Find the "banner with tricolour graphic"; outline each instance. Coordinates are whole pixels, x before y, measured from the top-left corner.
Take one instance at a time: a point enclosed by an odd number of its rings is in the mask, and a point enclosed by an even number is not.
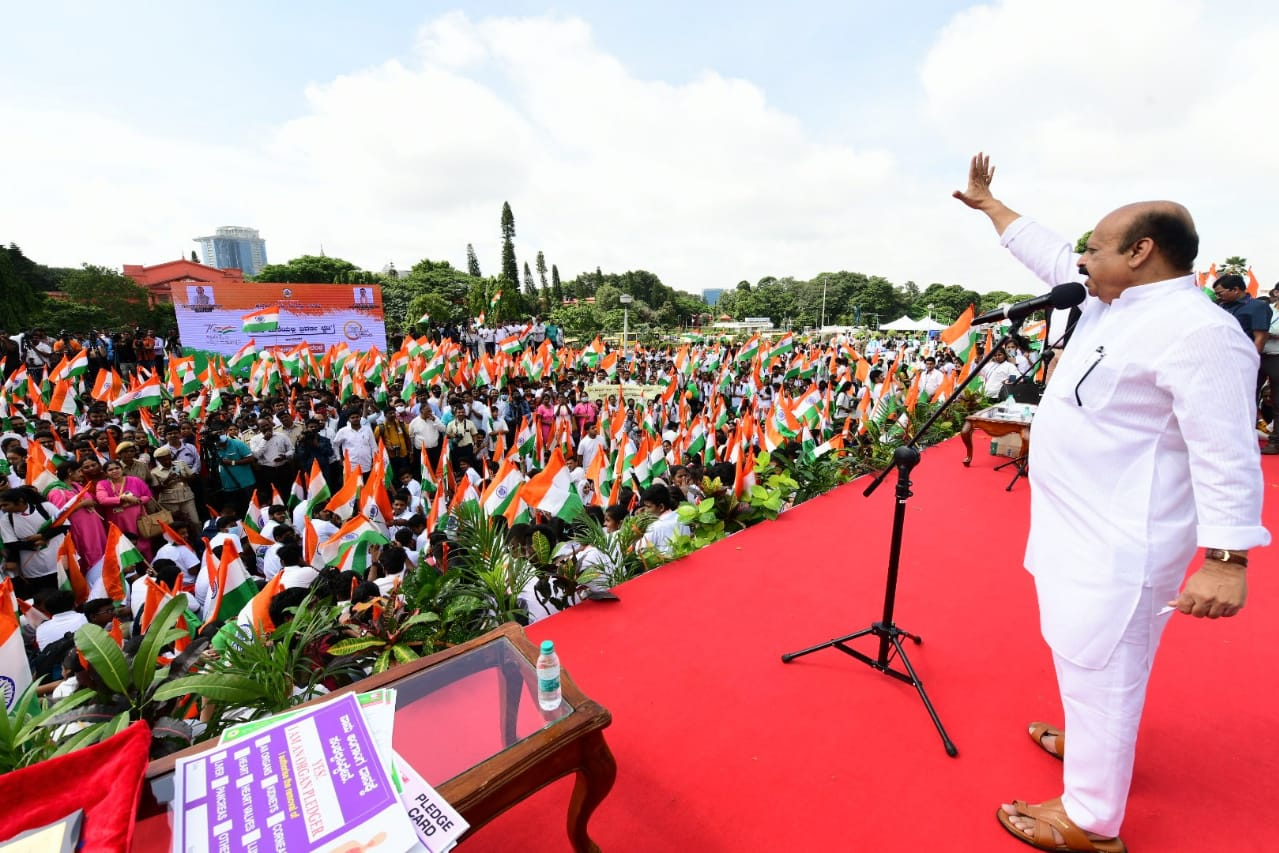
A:
[[[291,348],[305,341],[316,354],[342,342],[352,350],[387,349],[381,291],[379,285],[357,284],[223,283],[174,283],[172,293],[182,345],[186,351],[232,356],[252,338],[259,350],[271,347]]]

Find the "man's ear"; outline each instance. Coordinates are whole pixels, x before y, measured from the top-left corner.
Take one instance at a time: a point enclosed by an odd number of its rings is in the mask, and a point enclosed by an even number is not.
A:
[[[1156,245],[1153,239],[1149,237],[1142,237],[1133,243],[1127,250],[1128,257],[1128,266],[1132,269],[1136,269],[1150,260],[1154,253]]]

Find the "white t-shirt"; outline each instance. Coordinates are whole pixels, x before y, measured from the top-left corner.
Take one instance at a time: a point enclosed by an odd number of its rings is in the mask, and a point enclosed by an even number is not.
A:
[[[37,648],[42,651],[49,645],[60,640],[69,632],[73,633],[80,627],[87,624],[87,618],[80,612],[74,610],[55,614],[36,628],[36,640]]]

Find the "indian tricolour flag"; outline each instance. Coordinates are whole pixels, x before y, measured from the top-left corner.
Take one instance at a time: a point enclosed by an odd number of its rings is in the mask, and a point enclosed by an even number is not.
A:
[[[520,351],[522,344],[520,335],[517,333],[506,337],[498,342],[498,348],[509,355],[513,355]]]
[[[374,524],[362,515],[356,514],[336,533],[318,546],[318,553],[326,565],[331,564],[350,548],[357,545],[385,545],[390,542],[377,528]]]
[[[966,359],[974,343],[974,336],[971,329],[972,321],[974,317],[974,308],[971,304],[951,326],[940,332],[939,337],[942,342],[951,348],[954,353],[962,360]]]
[[[101,578],[102,589],[107,597],[118,603],[126,600],[126,585],[124,577],[127,570],[143,562],[143,557],[130,540],[113,524],[108,523],[106,549],[102,563]]]
[[[112,408],[117,413],[133,411],[141,409],[158,407],[163,402],[163,394],[158,375],[153,374],[150,378],[136,388],[121,395],[112,402]]]
[[[247,332],[264,332],[277,330],[279,326],[279,306],[269,306],[246,314],[242,316],[242,331]]]
[[[17,614],[16,601],[10,579],[4,578],[0,583],[0,692],[6,713],[14,709],[20,696],[32,681],[27,657],[25,651]]]
[[[248,574],[234,546],[229,540],[224,543],[218,567],[211,577],[202,612],[206,615],[206,624],[234,619],[245,606],[255,597],[259,590]]]
[[[517,491],[524,478],[518,467],[513,463],[511,459],[507,457],[502,463],[491,484],[481,497],[481,502],[486,514],[490,517],[505,513],[511,503],[515,499]]]
[[[558,517],[566,521],[571,521],[584,510],[584,506],[571,481],[569,469],[566,464],[560,447],[556,444],[549,461],[543,470],[523,484],[520,491],[520,498],[530,507]]]

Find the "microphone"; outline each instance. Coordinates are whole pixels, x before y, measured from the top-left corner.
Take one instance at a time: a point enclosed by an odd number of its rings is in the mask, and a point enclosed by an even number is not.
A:
[[[1066,309],[1073,308],[1081,304],[1087,296],[1087,291],[1082,284],[1075,282],[1056,285],[1049,293],[983,314],[973,320],[971,324],[976,325],[1004,321],[1020,321],[1042,309]]]

